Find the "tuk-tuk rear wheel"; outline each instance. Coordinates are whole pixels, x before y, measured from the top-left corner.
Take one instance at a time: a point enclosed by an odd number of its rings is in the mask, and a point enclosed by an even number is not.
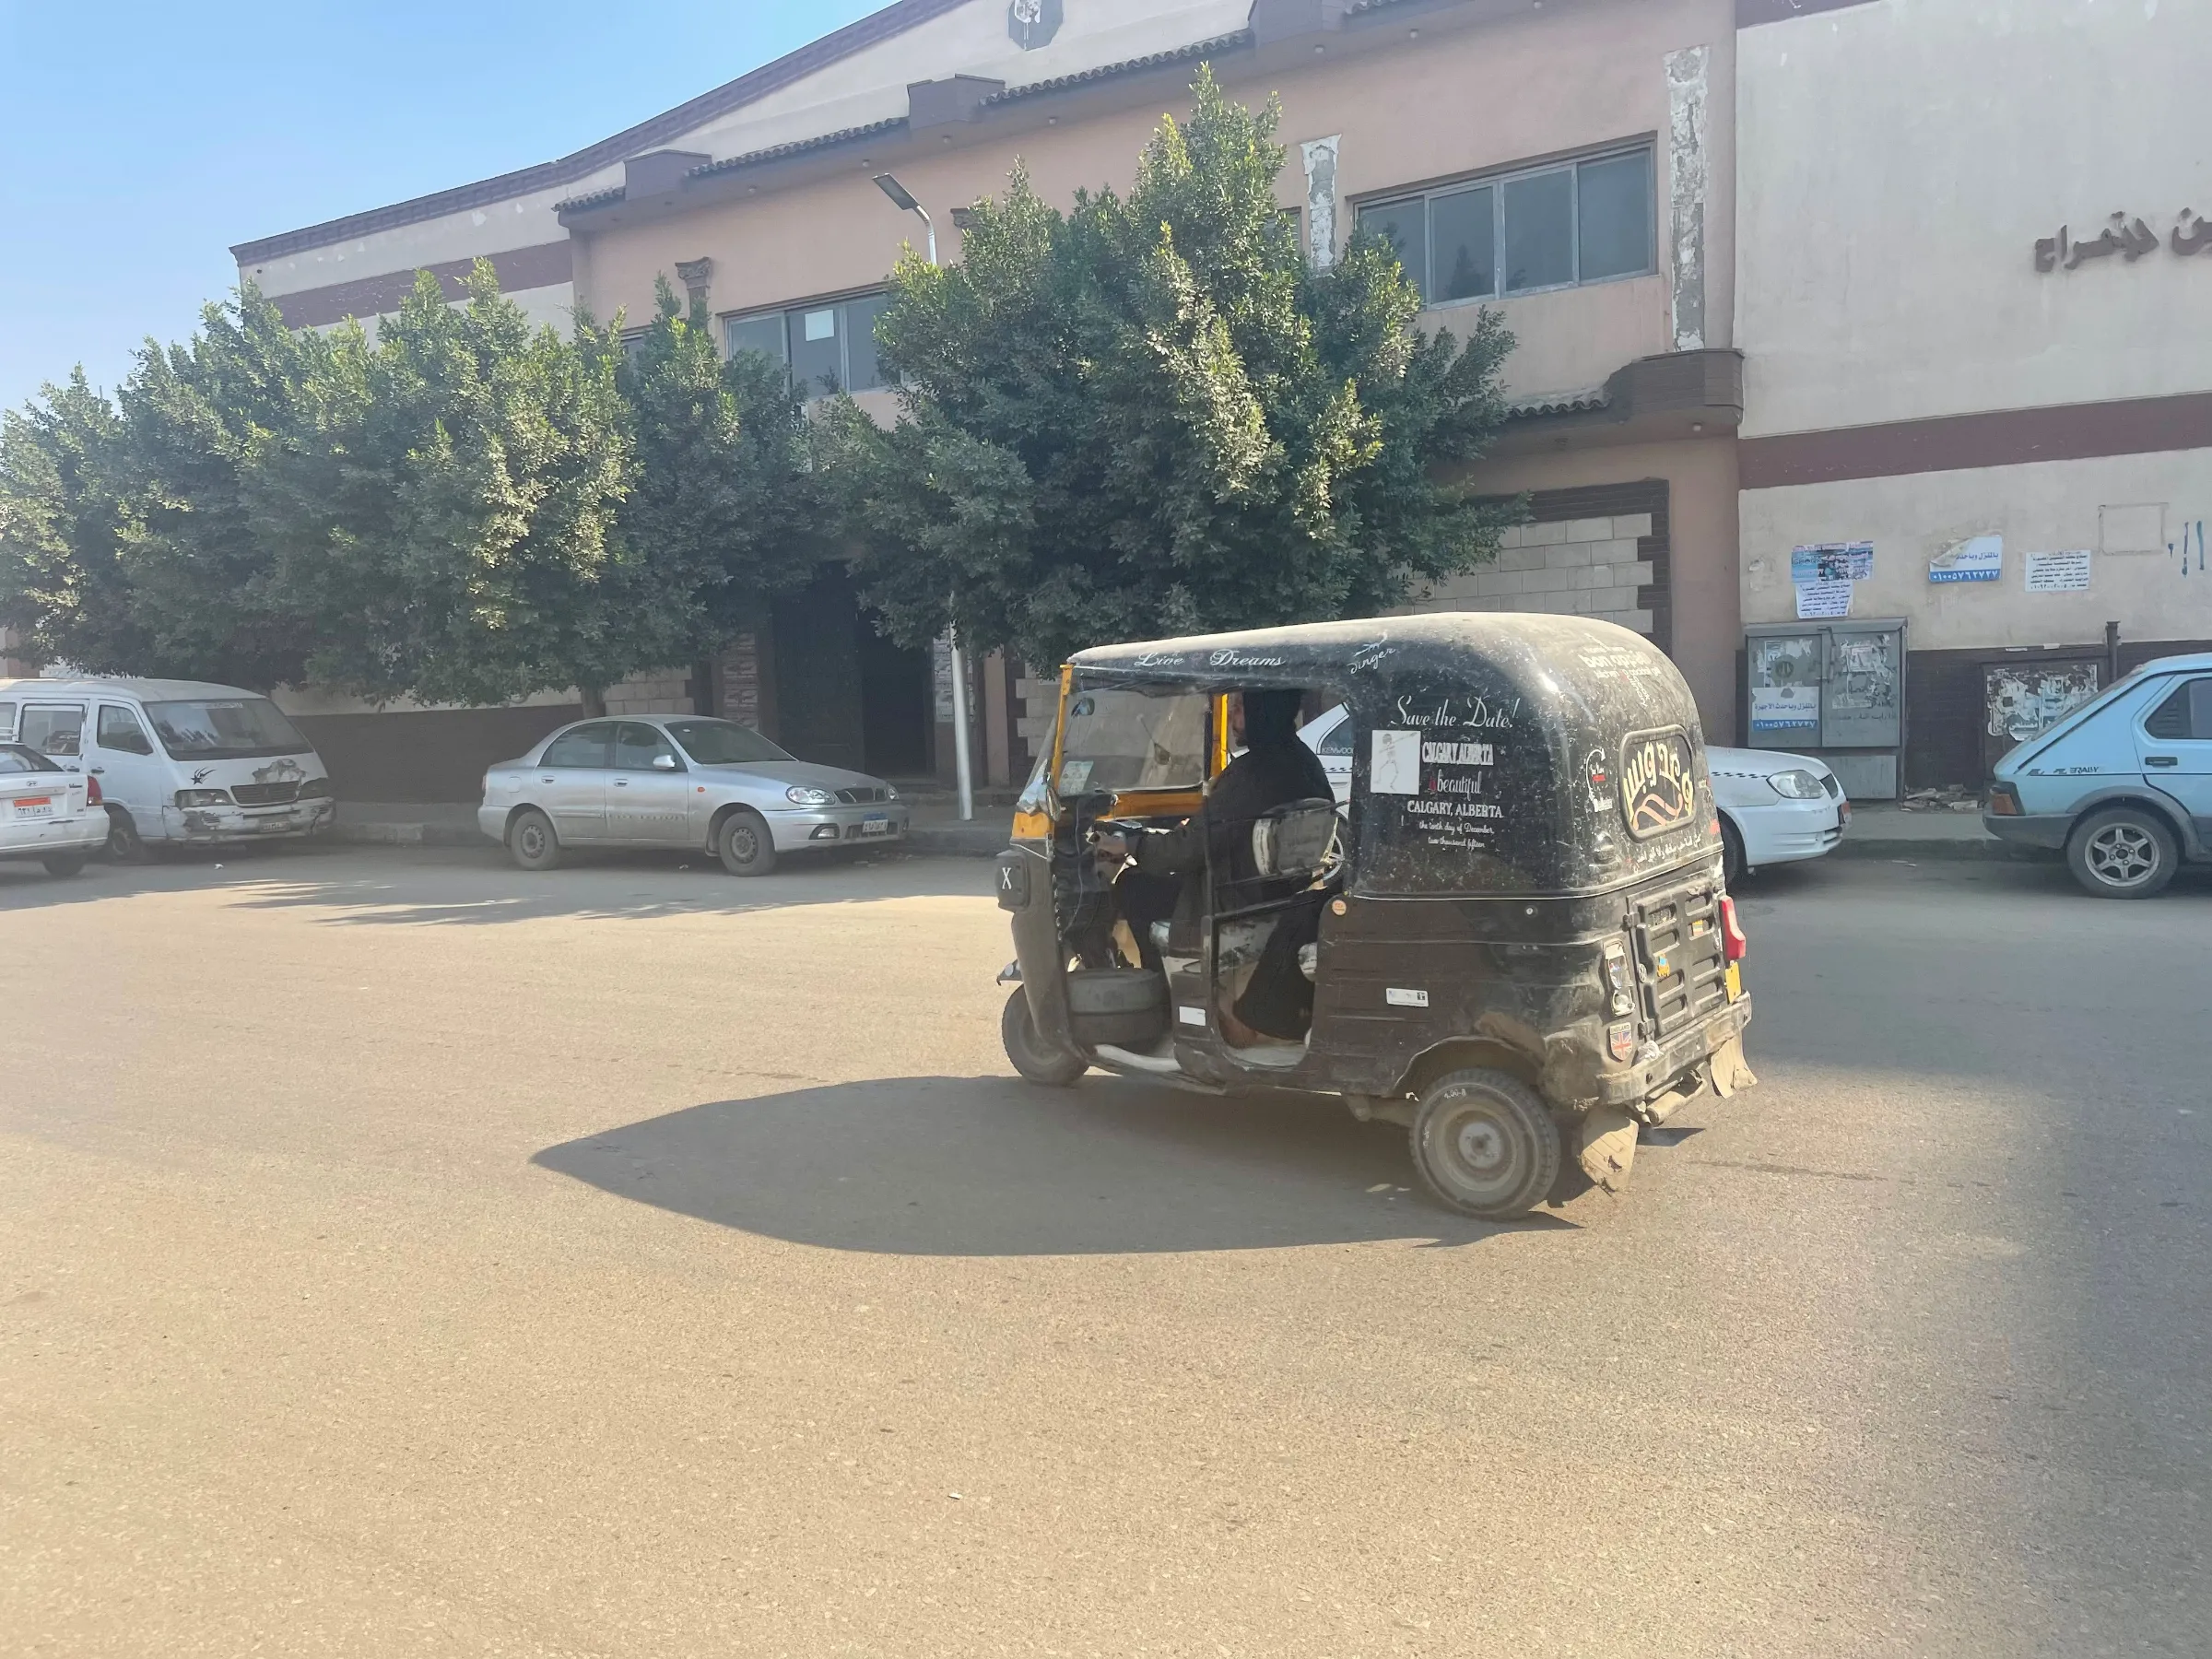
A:
[[[1029,1081],[1050,1087],[1065,1087],[1074,1083],[1088,1067],[1081,1056],[1048,1048],[1038,1033],[1025,988],[1016,984],[1002,1013],[1002,1042],[1008,1058],[1019,1075]]]
[[[1425,1185],[1441,1201],[1461,1213],[1490,1221],[1520,1218],[1543,1202],[1555,1182],[1562,1156],[1559,1127],[1539,1095],[1527,1084],[1500,1070],[1472,1068],[1448,1073],[1426,1088],[1417,1105],[1409,1136],[1413,1161]]]

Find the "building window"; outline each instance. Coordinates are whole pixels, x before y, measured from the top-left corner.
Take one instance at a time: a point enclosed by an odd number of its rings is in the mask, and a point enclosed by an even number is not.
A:
[[[1388,239],[1428,306],[1556,288],[1648,274],[1655,268],[1652,150],[1644,147],[1497,176],[1360,206],[1358,224]]]
[[[858,392],[878,389],[886,383],[877,355],[874,324],[889,301],[888,294],[877,293],[846,300],[725,318],[725,351],[752,350],[785,365],[795,382],[810,398],[840,390]]]

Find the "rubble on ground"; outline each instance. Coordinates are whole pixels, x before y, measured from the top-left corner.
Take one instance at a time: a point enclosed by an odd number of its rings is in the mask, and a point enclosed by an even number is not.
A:
[[[1980,808],[1980,793],[1955,786],[1908,791],[1898,803],[1900,810],[1911,812],[1951,811],[1956,812],[1978,812]]]

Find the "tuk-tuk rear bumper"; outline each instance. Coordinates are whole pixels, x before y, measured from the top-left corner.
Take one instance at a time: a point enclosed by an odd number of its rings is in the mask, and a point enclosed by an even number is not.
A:
[[[1599,1073],[1594,1079],[1597,1101],[1602,1105],[1632,1109],[1673,1090],[1686,1074],[1718,1053],[1745,1030],[1750,1016],[1752,998],[1747,994],[1642,1053],[1631,1066]]]

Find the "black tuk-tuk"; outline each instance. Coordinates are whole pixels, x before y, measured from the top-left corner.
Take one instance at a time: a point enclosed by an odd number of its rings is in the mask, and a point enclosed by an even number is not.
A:
[[[1018,951],[1002,1029],[1009,1059],[1028,1079],[1064,1086],[1092,1066],[1213,1092],[1268,1087],[1343,1096],[1356,1117],[1405,1123],[1424,1183],[1451,1207],[1488,1219],[1520,1215],[1586,1177],[1616,1192],[1629,1177],[1638,1132],[1708,1088],[1724,1096],[1752,1081],[1739,1041],[1751,1007],[1737,968],[1745,944],[1722,877],[1722,841],[1694,703],[1673,663],[1641,636],[1594,619],[1534,615],[1445,614],[1300,626],[1086,650],[1062,670],[1058,716],[996,872]],[[1216,825],[1171,915],[1137,925],[1116,885],[1135,865],[1099,853],[1193,819],[1232,758],[1235,698],[1300,693],[1307,716],[1345,705],[1331,747],[1350,739],[1348,802],[1324,795],[1277,803],[1248,823]],[[1241,992],[1265,959],[1295,963],[1310,1005],[1301,1031],[1253,1031],[1239,1016]]]

